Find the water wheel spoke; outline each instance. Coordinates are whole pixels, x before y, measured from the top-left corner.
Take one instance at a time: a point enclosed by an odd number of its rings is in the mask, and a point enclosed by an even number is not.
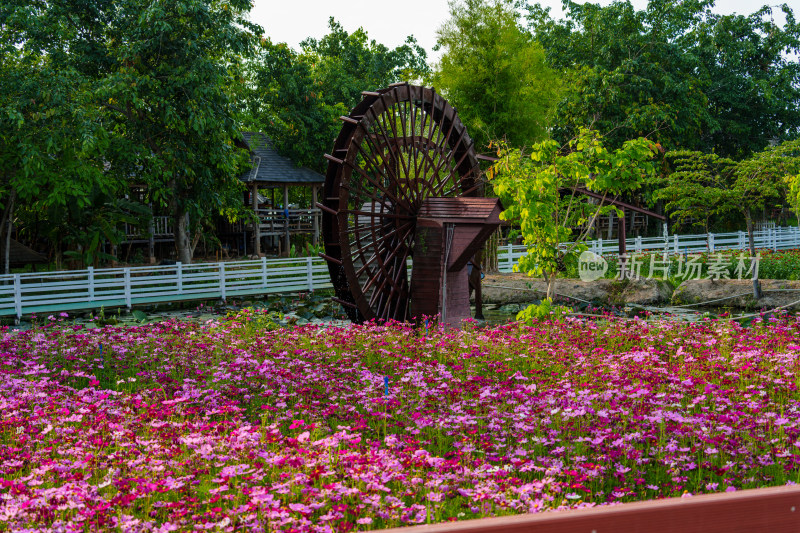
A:
[[[377,319],[406,321],[410,315],[409,303],[412,296],[407,261],[413,255],[418,210],[426,198],[472,194],[477,188],[477,163],[471,141],[452,107],[431,89],[400,84],[366,94],[349,115],[335,144],[337,157],[329,158],[325,191],[328,210],[322,217],[327,254],[337,260],[328,263],[339,301],[354,302],[356,307],[346,307],[347,315],[354,321]]]

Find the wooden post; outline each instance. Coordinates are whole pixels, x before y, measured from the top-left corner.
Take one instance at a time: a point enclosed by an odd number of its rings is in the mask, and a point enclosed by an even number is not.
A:
[[[219,280],[220,294],[222,302],[226,304],[226,276],[225,263],[220,261],[219,266]]]
[[[285,234],[284,235],[284,244],[285,252],[288,256],[290,249],[289,222],[289,205],[288,184],[283,184],[283,195],[284,221]]]
[[[316,205],[317,203],[317,185],[312,185],[312,199],[311,203],[312,215],[312,227],[313,229],[312,244],[317,245],[319,240],[319,225],[318,214]]]
[[[22,299],[21,278],[19,273],[13,274],[14,292],[14,301],[17,320],[18,321],[22,318]]]
[[[151,216],[149,222],[149,263],[154,265],[156,261],[154,249],[154,242],[155,244],[154,235],[155,231],[154,218],[151,210]]]
[[[127,309],[130,310],[132,306],[132,297],[130,268],[126,267],[124,270],[124,290],[126,305]]]
[[[261,256],[261,238],[260,227],[261,221],[258,212],[258,193],[257,184],[253,181],[252,190],[252,206],[256,217],[254,229],[254,252],[257,256]]]
[[[484,316],[482,310],[482,277],[483,251],[479,251],[474,257],[473,268],[473,272],[477,272],[477,276],[474,276],[475,300],[475,319],[480,320],[484,320]]]
[[[626,278],[625,268],[627,268],[626,245],[626,228],[624,212],[623,211],[623,216],[618,216],[618,254],[620,258],[619,264],[621,269],[620,272],[622,279]]]
[[[91,265],[87,269],[88,273],[87,276],[88,292],[88,296],[89,302],[94,302],[95,298],[95,288],[94,269]]]

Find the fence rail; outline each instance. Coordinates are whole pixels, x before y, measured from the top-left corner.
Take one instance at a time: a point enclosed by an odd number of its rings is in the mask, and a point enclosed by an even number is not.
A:
[[[138,226],[124,222],[123,229],[127,240],[146,239],[151,236],[157,239],[174,238],[173,218],[169,216],[153,216],[151,218],[149,230],[145,230]]]
[[[327,266],[321,259],[310,258],[261,260],[181,265],[114,268],[22,274],[0,275],[0,316],[15,315],[19,318],[27,314],[110,307],[130,307],[134,305],[184,300],[213,299],[271,293],[308,291],[331,287]]]
[[[637,237],[625,240],[628,253],[665,252],[672,254],[685,253],[714,252],[724,250],[746,250],[749,245],[746,231],[703,234],[671,235],[664,237]],[[768,228],[754,232],[755,249],[767,249],[774,250],[800,248],[800,227],[786,227]],[[500,272],[511,272],[518,259],[526,253],[526,246],[509,244],[500,247],[498,261]],[[585,242],[590,251],[600,255],[616,255],[618,251],[618,240],[598,239]],[[572,243],[564,243],[565,247]]]
[[[321,210],[314,208],[310,209],[259,209],[257,213],[259,217],[261,235],[265,236],[274,235],[283,235],[287,232],[291,234],[298,233],[307,233],[321,227]]]
[[[791,533],[800,531],[800,486],[794,485],[696,496],[685,498],[672,498],[585,509],[480,519],[386,530],[386,533],[596,533],[615,532],[638,533],[716,533],[749,532]]]
[[[171,301],[213,299],[283,292],[307,291],[331,287],[327,266],[322,259],[310,258],[243,261],[182,265],[133,267],[0,275],[0,316],[22,316],[28,314],[111,307],[125,307]],[[733,233],[689,235],[649,238],[636,237],[627,241],[630,252],[666,251],[673,253],[742,249],[747,248],[747,235],[743,231]],[[800,248],[800,228],[771,228],[754,233],[756,248],[782,249]],[[501,272],[510,272],[519,257],[525,254],[525,246],[506,245],[500,247],[498,261]],[[590,250],[602,254],[617,253],[617,240],[599,240],[587,242]]]

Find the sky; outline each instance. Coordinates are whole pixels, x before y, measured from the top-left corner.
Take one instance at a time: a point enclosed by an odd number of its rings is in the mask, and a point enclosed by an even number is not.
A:
[[[274,42],[285,42],[297,50],[301,41],[308,37],[320,38],[328,32],[328,18],[333,15],[348,33],[362,27],[367,31],[369,37],[391,48],[402,45],[408,35],[414,35],[419,43],[427,50],[429,59],[436,60],[439,54],[431,52],[436,40],[436,31],[449,15],[447,0],[404,0],[397,2],[382,0],[255,0],[254,7],[251,11],[251,19],[263,27],[266,35]],[[786,2],[794,8],[796,15],[800,9],[800,0],[717,0],[714,11],[723,14],[735,13],[750,14],[766,4],[773,5]],[[540,5],[551,7],[551,16],[558,18],[562,15],[561,0],[539,0]],[[631,0],[636,9],[644,9],[648,0]],[[594,0],[603,5],[609,5],[613,0]],[[780,25],[784,21],[775,18]]]

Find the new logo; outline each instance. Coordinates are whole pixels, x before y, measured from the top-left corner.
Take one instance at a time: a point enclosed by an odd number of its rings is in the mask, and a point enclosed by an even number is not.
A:
[[[579,257],[579,263],[578,267],[580,279],[585,282],[594,281],[603,277],[608,269],[608,263],[603,257],[588,250],[585,250]]]

